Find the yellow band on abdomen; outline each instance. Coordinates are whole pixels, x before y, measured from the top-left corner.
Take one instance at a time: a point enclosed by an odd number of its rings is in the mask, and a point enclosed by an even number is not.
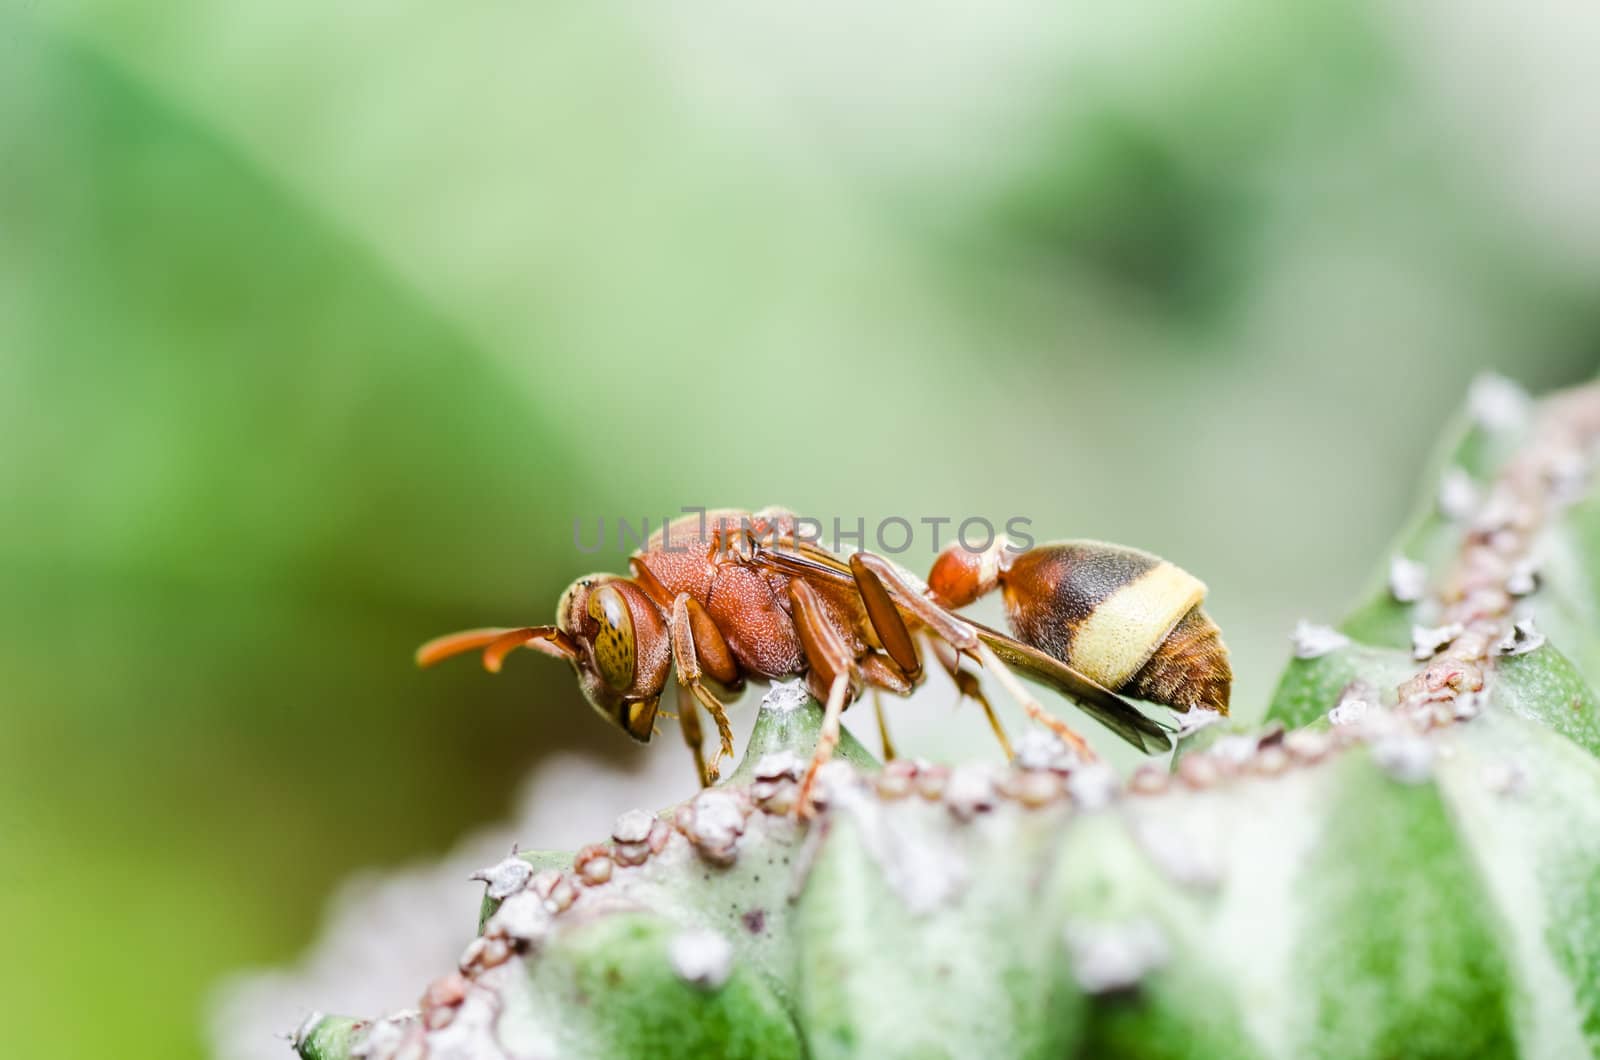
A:
[[[1102,601],[1072,635],[1069,664],[1109,689],[1118,689],[1143,667],[1180,619],[1205,598],[1206,586],[1194,576],[1164,560]]]

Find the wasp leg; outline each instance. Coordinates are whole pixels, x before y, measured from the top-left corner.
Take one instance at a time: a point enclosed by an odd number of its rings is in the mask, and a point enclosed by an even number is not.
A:
[[[686,685],[680,684],[677,691],[679,710],[678,716],[683,737],[693,756],[698,780],[702,787],[709,787],[713,780],[708,772],[703,749],[703,735],[699,715],[699,709],[692,694]]]
[[[794,621],[810,671],[810,683],[814,692],[819,688],[827,688],[823,722],[817,745],[801,784],[795,812],[802,817],[811,817],[815,811],[813,796],[816,779],[821,767],[831,759],[840,738],[840,715],[860,683],[860,674],[851,651],[840,633],[831,623],[820,597],[803,579],[790,580],[788,589]]]
[[[1031,719],[1047,727],[1085,761],[1093,761],[1098,758],[1086,741],[1063,721],[1050,713],[1029,694],[1025,688],[1005,664],[987,645],[980,643],[979,652],[981,661],[986,669],[990,669],[1011,697],[1021,706]]]
[[[708,766],[702,772],[703,784],[714,783],[720,775],[720,763],[723,757],[735,754],[731,726],[724,706],[702,683],[702,659],[714,677],[730,674],[737,675],[731,652],[720,633],[695,600],[686,593],[680,593],[673,602],[669,625],[671,648],[675,671],[680,687],[685,687],[712,717],[719,734],[719,746]]]
[[[876,576],[887,590],[895,604],[909,612],[939,638],[960,652],[975,655],[979,650],[981,642],[976,631],[970,624],[928,599],[906,582],[898,570],[880,556],[866,552],[857,552],[850,557],[852,570],[864,570]]]
[[[993,671],[997,680],[1032,719],[1049,728],[1082,758],[1092,761],[1096,757],[1085,740],[1065,723],[1045,710],[990,648],[982,642],[974,628],[924,597],[907,583],[890,563],[873,554],[860,551],[851,557],[852,569],[859,565],[877,575],[900,605],[926,624],[933,633],[958,651],[975,654],[983,668]]]
[[[895,746],[889,732],[880,694],[877,688],[873,688],[872,693],[873,704],[879,731],[884,761],[891,761],[898,757]]]
[[[898,756],[889,733],[881,699],[881,690],[886,690],[901,696],[910,695],[915,683],[886,656],[874,653],[870,653],[858,660],[861,677],[865,684],[872,690],[873,702],[885,760],[892,760]]]
[[[975,674],[961,668],[959,656],[953,648],[943,641],[933,639],[931,646],[935,657],[954,682],[960,697],[974,700],[981,708],[1008,761],[1014,756],[1012,745],[999,719]]]
[[[735,751],[730,720],[722,703],[701,686],[697,685],[690,688],[711,715],[719,736],[719,746],[713,756],[708,768],[712,783],[720,776],[720,762],[725,757],[732,757]]]
[[[823,722],[814,754],[801,782],[796,808],[796,814],[804,819],[815,815],[814,790],[819,770],[831,759],[840,739],[840,717],[850,694],[850,676],[846,673],[836,674],[830,685],[825,705]]]
[[[908,678],[915,680],[921,673],[921,660],[912,636],[890,593],[879,576],[868,564],[862,553],[855,553],[849,559],[850,569],[856,583],[856,588],[873,630],[886,655]]]

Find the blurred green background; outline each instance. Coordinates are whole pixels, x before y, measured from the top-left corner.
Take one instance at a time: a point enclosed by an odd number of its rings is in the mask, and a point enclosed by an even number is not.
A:
[[[326,896],[353,870],[436,856],[471,828],[505,815],[521,778],[560,749],[633,768],[681,747],[636,749],[591,718],[565,668],[521,658],[495,681],[468,664],[419,675],[408,654],[425,636],[466,625],[546,620],[572,577],[622,560],[576,553],[572,520],[670,514],[683,505],[786,505],[820,517],[1028,516],[1039,536],[1098,536],[1154,549],[1201,575],[1235,654],[1240,712],[1260,711],[1296,617],[1335,618],[1368,577],[1412,499],[1429,445],[1476,372],[1490,367],[1537,391],[1591,375],[1600,344],[1596,16],[1541,20],[1488,1],[1381,6],[1242,0],[1169,4],[750,9],[742,5],[132,5],[15,0],[0,9],[0,921],[8,1056],[206,1056],[209,992],[236,968],[290,961],[314,940]],[[935,755],[974,724],[935,689],[901,709],[914,750]],[[599,783],[573,790],[567,814],[597,836],[621,807]]]

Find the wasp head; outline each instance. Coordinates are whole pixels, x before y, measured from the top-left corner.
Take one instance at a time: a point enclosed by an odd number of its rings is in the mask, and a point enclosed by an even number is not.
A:
[[[649,741],[670,665],[670,643],[666,623],[658,605],[634,582],[613,575],[597,574],[578,579],[563,593],[557,611],[557,634],[565,642],[560,653],[574,665],[584,697],[599,714],[640,742]]]

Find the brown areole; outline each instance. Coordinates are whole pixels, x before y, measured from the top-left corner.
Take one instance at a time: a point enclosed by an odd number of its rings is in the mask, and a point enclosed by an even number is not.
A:
[[[735,753],[730,726],[720,695],[740,689],[747,678],[766,680],[800,676],[826,708],[822,736],[801,788],[800,808],[809,811],[816,772],[837,746],[840,713],[867,688],[908,695],[923,677],[923,642],[963,694],[979,703],[1009,757],[1010,744],[966,659],[990,671],[1030,717],[1047,726],[1086,759],[1094,755],[1082,738],[1038,704],[1011,672],[1011,667],[1060,691],[1125,740],[1146,751],[1170,748],[1166,727],[1144,715],[1110,689],[1184,709],[1195,704],[1227,709],[1227,653],[1198,606],[1204,586],[1168,563],[1116,546],[1050,546],[1013,555],[1000,543],[980,554],[948,549],[936,561],[929,589],[880,556],[860,551],[842,559],[798,533],[794,515],[771,507],[755,514],[732,510],[687,516],[665,525],[630,557],[631,578],[599,573],[577,580],[561,597],[554,626],[468,630],[429,641],[416,654],[422,666],[461,653],[481,649],[486,668],[497,672],[508,653],[522,646],[571,662],[587,701],[604,717],[641,742],[650,740],[670,668],[677,678],[678,718],[703,785],[715,782],[721,757]],[[1015,639],[951,612],[997,586],[1004,590]],[[707,763],[697,709],[709,712],[719,732],[718,749]],[[1114,561],[1085,565],[1083,548],[1109,549]],[[886,756],[894,755],[879,704]]]

